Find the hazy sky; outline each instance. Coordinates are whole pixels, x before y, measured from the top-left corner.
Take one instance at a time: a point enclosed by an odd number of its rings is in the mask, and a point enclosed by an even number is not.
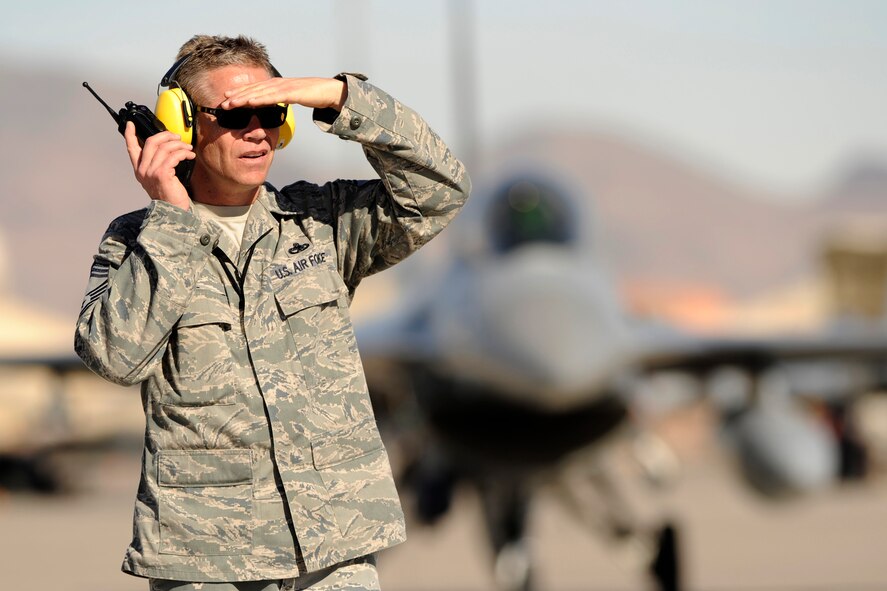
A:
[[[575,0],[516,1],[480,0],[475,3],[478,85],[476,115],[484,145],[491,146],[538,125],[581,126],[623,134],[705,166],[719,174],[763,188],[793,192],[815,189],[832,180],[849,158],[864,154],[887,156],[887,2],[854,0],[698,0],[634,2]],[[102,0],[14,2],[4,7],[0,28],[0,55],[23,65],[54,63],[67,70],[113,76],[146,90],[145,103],[180,44],[194,33],[246,33],[266,42],[276,66],[286,75],[330,75],[342,70],[365,71],[373,81],[420,111],[446,139],[454,134],[446,0],[338,0],[274,3],[184,0],[158,0],[142,5]]]

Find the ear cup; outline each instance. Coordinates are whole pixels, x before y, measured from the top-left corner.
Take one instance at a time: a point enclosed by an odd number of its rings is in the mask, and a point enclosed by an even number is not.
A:
[[[191,101],[180,87],[167,89],[158,96],[155,111],[156,117],[165,125],[168,130],[180,135],[183,142],[192,143],[193,137],[193,111]]]
[[[179,87],[173,87],[159,94],[156,102],[155,115],[166,127],[166,129],[180,135],[183,142],[194,144],[194,116],[193,105],[184,90]],[[295,127],[295,116],[291,105],[287,105],[287,111],[284,123],[279,129],[279,140],[275,149],[282,149],[290,142],[294,135]],[[169,72],[164,78],[164,80],[170,77]]]
[[[279,129],[279,140],[276,149],[282,149],[290,142],[294,135],[295,127],[295,118],[292,105],[287,105],[287,111],[284,123]]]

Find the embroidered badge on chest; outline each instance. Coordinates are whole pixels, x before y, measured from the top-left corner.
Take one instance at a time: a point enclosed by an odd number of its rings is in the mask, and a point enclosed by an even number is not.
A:
[[[275,265],[271,268],[272,275],[278,279],[294,276],[314,267],[321,265],[326,262],[329,255],[327,252],[315,252],[303,257],[289,262],[285,264]],[[288,252],[295,254],[290,248]]]

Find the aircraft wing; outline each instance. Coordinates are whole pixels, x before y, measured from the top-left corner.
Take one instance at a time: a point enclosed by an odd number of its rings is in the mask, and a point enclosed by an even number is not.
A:
[[[0,357],[0,368],[27,367],[45,367],[59,373],[64,373],[83,370],[88,372],[88,369],[77,356],[72,353],[69,355],[47,355],[21,356],[9,355]]]
[[[774,337],[699,337],[673,334],[644,339],[638,347],[637,366],[646,371],[677,370],[700,374],[704,374],[720,367],[735,367],[757,373],[779,364],[818,362],[839,362],[856,363],[875,368],[887,367],[887,334],[874,331],[843,331],[831,333],[827,332],[806,336]]]
[[[805,390],[872,390],[887,385],[887,335],[872,331],[825,332],[814,335],[778,337],[701,336],[665,329],[630,331],[631,337],[624,340],[619,351],[602,352],[591,340],[587,348],[588,361],[607,366],[608,371],[596,371],[584,386],[574,381],[568,389],[534,387],[523,392],[511,379],[526,376],[526,367],[515,366],[511,372],[495,359],[487,360],[453,352],[451,344],[441,342],[430,328],[426,317],[418,307],[414,312],[394,314],[357,327],[361,354],[371,382],[378,382],[380,377],[397,369],[435,369],[449,373],[461,373],[460,365],[489,366],[488,374],[470,367],[463,374],[472,377],[491,377],[490,385],[501,385],[500,394],[537,406],[553,409],[566,409],[598,397],[623,374],[630,373],[641,375],[666,371],[676,371],[704,377],[720,368],[736,368],[756,377],[778,366],[792,373],[793,384],[803,384]]]
[[[397,363],[421,363],[432,362],[440,352],[436,342],[427,328],[426,319],[420,310],[387,314],[355,325],[355,329],[362,359],[379,360],[383,359]]]

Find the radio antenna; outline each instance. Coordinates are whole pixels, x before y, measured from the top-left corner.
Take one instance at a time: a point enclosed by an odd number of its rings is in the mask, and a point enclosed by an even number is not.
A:
[[[105,107],[117,123],[120,124],[120,116],[98,95],[89,85],[85,80],[82,85]]]

